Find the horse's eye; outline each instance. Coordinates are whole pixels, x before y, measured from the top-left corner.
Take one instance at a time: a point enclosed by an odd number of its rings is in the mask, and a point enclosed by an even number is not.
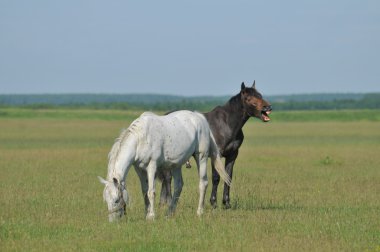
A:
[[[115,202],[115,204],[118,204],[120,201],[120,199],[117,199]]]

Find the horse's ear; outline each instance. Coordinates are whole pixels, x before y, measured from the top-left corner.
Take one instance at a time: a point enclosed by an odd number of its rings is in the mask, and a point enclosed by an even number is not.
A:
[[[99,180],[101,183],[106,185],[108,182],[109,181],[107,181],[101,177],[99,176],[97,176]]]
[[[255,79],[252,86],[253,89],[256,89],[255,84]]]
[[[241,87],[241,91],[242,91],[246,88],[244,82],[242,82]]]

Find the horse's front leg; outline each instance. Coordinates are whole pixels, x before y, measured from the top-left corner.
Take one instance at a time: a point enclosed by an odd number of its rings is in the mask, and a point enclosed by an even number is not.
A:
[[[197,164],[200,182],[199,180],[199,202],[197,211],[197,215],[199,216],[203,214],[204,204],[205,195],[208,183],[207,174],[207,156],[204,156],[197,160]]]
[[[184,184],[183,182],[181,166],[180,166],[171,171],[174,179],[174,192],[173,197],[171,200],[171,202],[169,208],[168,215],[172,215],[174,212],[181,193],[182,192],[183,184]]]
[[[227,157],[226,158],[226,164],[225,168],[227,173],[230,177],[232,183],[233,170],[234,164],[236,159],[238,155],[238,151],[237,150],[234,154]],[[223,202],[224,207],[227,209],[231,208],[230,201],[230,187],[228,184],[224,183]]]
[[[156,163],[153,161],[151,161],[148,166],[147,168],[148,186],[148,191],[147,193],[149,201],[149,205],[146,217],[147,220],[154,220],[155,216],[154,209],[155,189],[155,178],[157,167]]]

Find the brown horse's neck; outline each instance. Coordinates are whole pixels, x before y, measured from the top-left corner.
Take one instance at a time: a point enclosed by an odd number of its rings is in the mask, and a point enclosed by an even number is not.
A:
[[[228,124],[234,133],[242,129],[242,128],[249,118],[250,117],[246,112],[242,102],[240,93],[231,98],[223,107],[229,113]]]

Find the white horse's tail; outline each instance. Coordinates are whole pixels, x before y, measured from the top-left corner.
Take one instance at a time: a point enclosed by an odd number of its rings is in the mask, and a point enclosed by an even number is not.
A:
[[[210,155],[211,161],[215,169],[218,173],[223,181],[228,185],[230,186],[231,184],[231,178],[227,173],[225,169],[225,167],[221,159],[220,153],[214,137],[211,131],[210,132],[210,140],[211,138],[210,145]]]

